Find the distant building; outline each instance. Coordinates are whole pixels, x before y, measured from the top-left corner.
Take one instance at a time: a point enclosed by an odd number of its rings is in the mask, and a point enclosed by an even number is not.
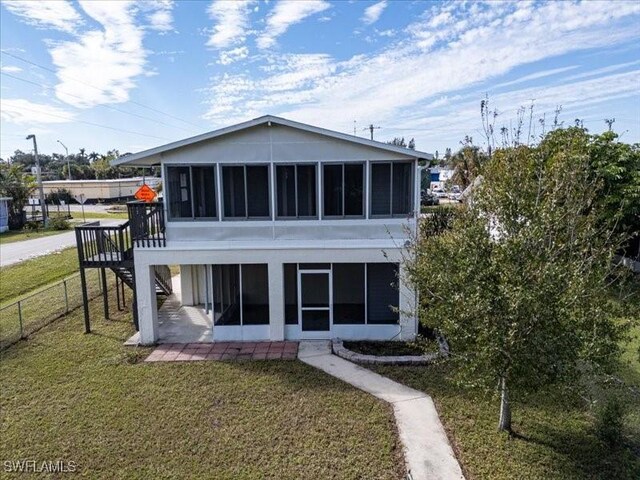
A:
[[[9,203],[12,199],[9,197],[0,197],[0,233],[7,231],[9,229],[8,225],[9,213]]]
[[[135,193],[144,182],[153,188],[157,187],[161,183],[161,179],[156,177],[135,177],[133,178],[94,180],[66,180],[44,181],[43,186],[45,195],[63,189],[69,190],[75,199],[83,194],[87,202],[92,203],[99,201],[132,200]]]
[[[430,189],[435,189],[437,188],[444,189],[446,182],[452,177],[454,173],[454,169],[447,169],[439,167],[432,167],[430,170]]]

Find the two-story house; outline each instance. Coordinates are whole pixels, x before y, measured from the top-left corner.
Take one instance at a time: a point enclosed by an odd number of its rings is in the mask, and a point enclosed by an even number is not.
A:
[[[200,306],[210,319],[214,340],[353,339],[412,339],[416,333],[415,292],[405,283],[402,262],[410,236],[415,232],[419,206],[418,161],[433,158],[428,154],[271,116],[264,117],[120,158],[112,164],[131,166],[161,166],[163,182],[163,242],[137,242],[133,251],[140,343],[148,344],[160,341],[154,282],[154,265],[179,265],[182,304]]]

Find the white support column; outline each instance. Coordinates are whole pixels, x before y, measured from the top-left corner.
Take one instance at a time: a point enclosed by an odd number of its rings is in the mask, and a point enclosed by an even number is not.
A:
[[[137,301],[140,342],[143,345],[150,345],[155,343],[158,339],[158,322],[155,283],[155,278],[153,270],[153,266],[143,264],[135,266],[136,297]]]
[[[279,341],[284,340],[284,328],[285,324],[284,313],[284,283],[283,264],[279,262],[268,262],[269,301],[270,331],[270,341]]]
[[[193,278],[193,265],[180,265],[180,277],[181,299],[181,304],[190,306],[194,305]]]
[[[400,316],[399,321],[401,329],[400,340],[413,340],[417,333],[418,323],[416,304],[416,292],[407,282],[407,273],[402,262],[400,262],[399,280],[399,314]]]

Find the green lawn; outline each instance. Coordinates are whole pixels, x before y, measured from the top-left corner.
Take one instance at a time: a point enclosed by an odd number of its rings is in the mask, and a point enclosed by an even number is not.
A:
[[[66,233],[71,230],[61,230],[43,229],[35,231],[21,230],[4,232],[0,234],[0,245],[26,240],[44,237],[54,235]]]
[[[106,212],[85,212],[85,216],[88,222],[94,219],[128,219],[128,214],[125,210],[125,212],[110,213]],[[74,211],[72,214],[74,220],[83,220],[82,212]]]
[[[558,387],[545,389],[523,398],[513,398],[513,426],[518,436],[511,438],[496,431],[499,406],[497,397],[458,387],[452,379],[449,365],[441,364],[423,367],[372,367],[375,371],[430,394],[434,400],[441,418],[466,473],[467,479],[614,479],[619,480],[640,478],[640,393],[635,395],[627,388],[622,390],[628,411],[625,421],[626,446],[612,449],[600,441],[594,432],[592,414],[578,392],[565,390]],[[618,376],[640,392],[640,363],[638,359],[638,346],[640,342],[640,326],[638,322],[629,340],[622,345],[624,350],[619,369]],[[634,296],[624,300],[625,318],[640,318],[640,284],[636,284]]]
[[[21,296],[31,292],[40,287],[62,279],[78,271],[78,255],[75,246],[56,253],[52,253],[0,268],[0,305],[16,300]]]
[[[307,479],[331,478],[348,479],[403,479],[404,467],[390,406],[298,361],[139,363],[150,349],[123,347],[122,343],[132,332],[129,314],[122,314],[111,321],[99,320],[102,305],[98,299],[91,304],[94,334],[84,336],[80,310],[6,350],[0,363],[0,459],[64,460],[78,462],[80,474],[88,478],[162,478]]]

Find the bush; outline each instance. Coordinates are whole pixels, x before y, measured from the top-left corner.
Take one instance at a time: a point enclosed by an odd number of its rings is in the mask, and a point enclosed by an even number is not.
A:
[[[50,218],[48,227],[53,230],[68,230],[70,227],[70,225],[66,218],[60,217],[52,217],[54,218]]]
[[[611,396],[605,400],[596,410],[595,415],[595,430],[598,437],[607,444],[612,447],[621,445],[623,442],[624,419],[626,412],[625,406],[617,396]]]
[[[427,209],[427,215],[420,219],[420,232],[423,237],[430,237],[439,235],[452,228],[455,217],[459,213],[459,209],[455,207],[450,207],[440,206]]]
[[[34,232],[40,229],[42,227],[41,226],[40,222],[36,221],[30,221],[25,223],[24,228],[25,230]]]

